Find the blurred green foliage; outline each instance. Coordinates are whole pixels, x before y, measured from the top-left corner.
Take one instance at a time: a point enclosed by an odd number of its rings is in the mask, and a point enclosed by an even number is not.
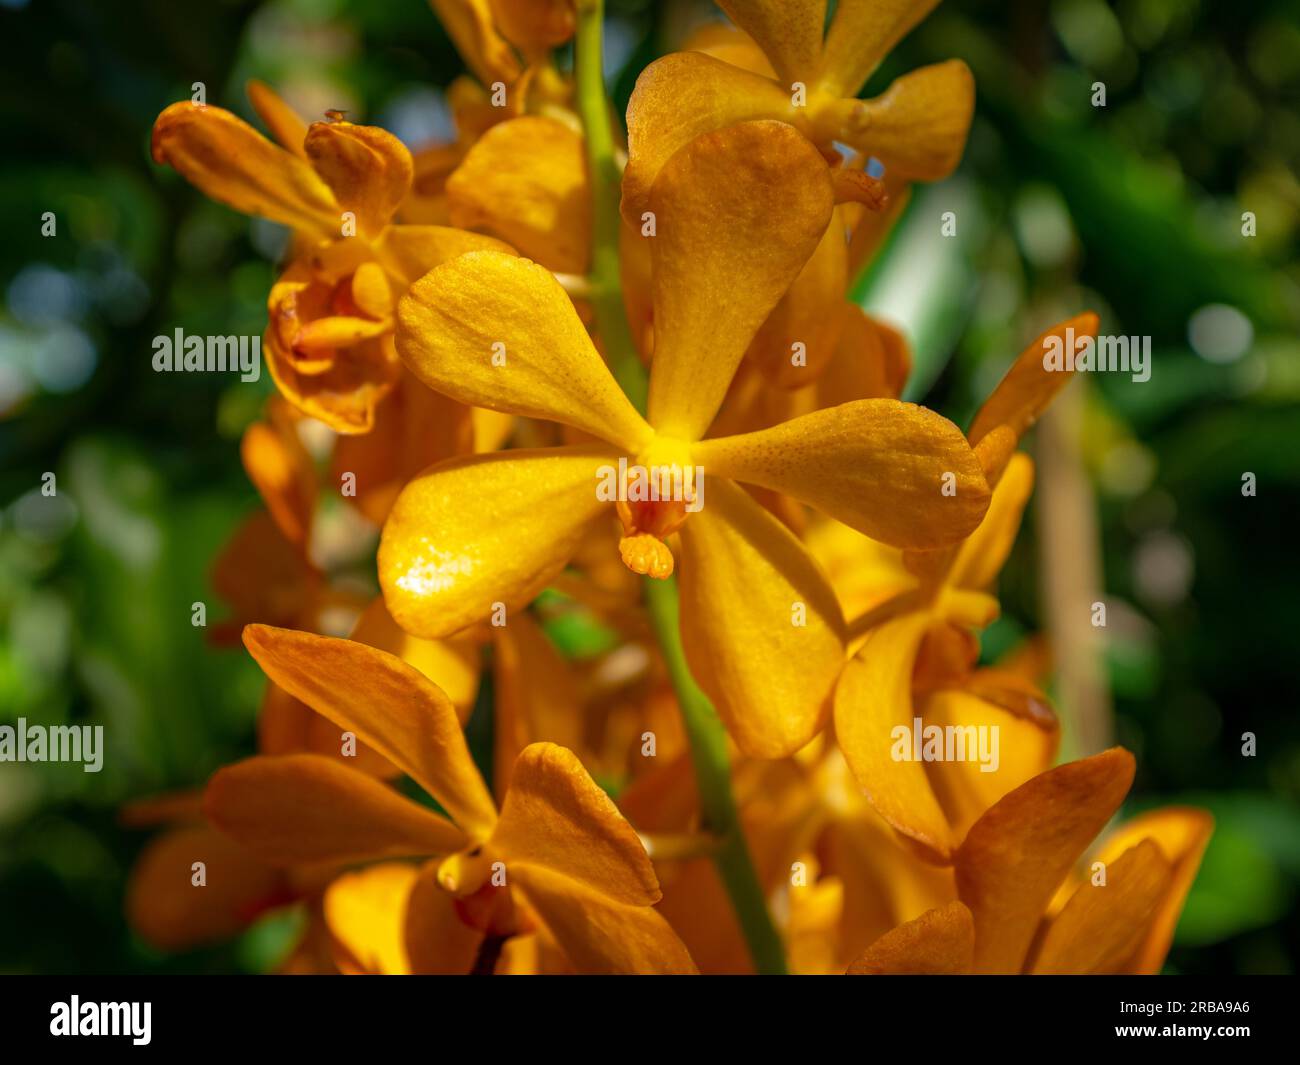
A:
[[[1131,810],[1178,801],[1209,807],[1219,826],[1188,905],[1168,967],[1181,972],[1294,972],[1300,952],[1300,742],[1294,677],[1300,574],[1290,533],[1300,512],[1300,258],[1300,4],[1286,0],[1231,6],[1203,0],[947,0],[873,76],[868,95],[921,64],[960,55],[976,73],[979,108],[964,166],[951,181],[922,191],[857,294],[866,305],[903,322],[917,352],[912,394],[963,424],[1021,346],[1049,323],[1090,306],[1103,314],[1103,332],[1152,337],[1154,370],[1146,385],[1099,377],[1085,381],[1086,455],[1100,510],[1107,599],[1119,620],[1107,654],[1120,740],[1140,757]],[[164,0],[0,0],[0,114],[6,133],[0,206],[0,719],[105,724],[105,770],[92,776],[69,766],[0,765],[0,971],[263,971],[293,935],[293,914],[263,921],[238,943],[176,958],[157,955],[132,936],[122,918],[122,884],[146,834],[120,828],[116,809],[131,797],[198,786],[215,766],[250,751],[261,676],[241,652],[212,649],[189,621],[196,600],[220,616],[208,582],[213,555],[257,500],[238,463],[238,439],[270,385],[234,386],[202,374],[163,379],[149,370],[150,339],[179,325],[192,334],[259,333],[283,233],[212,204],[147,155],[153,116],[203,81],[210,101],[251,116],[241,86],[252,75],[276,84],[294,101],[388,126],[415,146],[451,130],[439,92],[460,70],[459,58],[421,0],[272,0],[177,4]],[[610,83],[621,108],[640,69],[711,12],[702,2],[611,2]],[[1003,579],[1004,617],[984,638],[990,659],[1042,623],[1032,515]],[[569,655],[598,653],[609,635],[571,618],[557,599],[549,631]],[[942,241],[936,218],[957,211],[958,239]],[[1258,497],[1242,498],[1241,472],[1257,474]],[[1241,757],[1242,732],[1258,735],[1258,756]],[[57,475],[58,497],[39,495],[44,472]],[[59,219],[55,238],[40,235],[44,211]],[[1240,234],[1245,210],[1256,214],[1257,236]]]

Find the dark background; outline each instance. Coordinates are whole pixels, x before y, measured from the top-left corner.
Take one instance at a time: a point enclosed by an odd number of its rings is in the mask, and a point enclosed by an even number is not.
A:
[[[1300,591],[1294,544],[1300,507],[1300,360],[1297,235],[1300,224],[1300,6],[1293,2],[948,0],[885,62],[866,94],[921,64],[958,55],[975,70],[979,108],[963,168],[947,184],[922,192],[858,294],[870,306],[902,320],[916,348],[915,397],[963,424],[1018,349],[1046,325],[1088,306],[1103,313],[1103,332],[1151,336],[1155,369],[1146,385],[1100,374],[1076,386],[1110,616],[1107,663],[1116,735],[1140,760],[1129,811],[1176,801],[1208,806],[1219,823],[1167,966],[1173,972],[1294,972],[1300,940],[1294,897],[1300,882],[1300,737],[1296,701]],[[306,114],[334,107],[394,130],[414,147],[451,132],[438,93],[462,68],[433,15],[420,0],[289,0],[213,3],[0,0],[0,614],[0,719],[104,724],[107,753],[99,775],[66,766],[0,764],[0,972],[258,971],[270,966],[295,926],[293,915],[268,918],[232,945],[169,958],[135,939],[122,918],[122,884],[146,835],[119,827],[117,809],[131,797],[199,785],[215,766],[250,752],[261,677],[241,652],[213,650],[190,623],[190,603],[208,600],[211,558],[257,498],[241,472],[237,440],[272,385],[233,385],[212,375],[157,376],[149,366],[158,333],[259,334],[283,233],[212,203],[148,157],[149,130],[156,113],[204,81],[208,100],[252,118],[241,86],[254,75],[279,87]],[[622,107],[638,71],[710,10],[704,3],[611,3],[609,46],[616,101]],[[1029,520],[1001,584],[1005,616],[985,638],[988,656],[1042,625],[1035,523]],[[940,245],[926,212],[959,203],[959,239]],[[1241,211],[1256,212],[1258,236],[1241,237]],[[1257,734],[1258,756],[1241,757],[1242,732]],[[44,472],[57,474],[58,497],[39,495]],[[1240,495],[1244,470],[1259,478],[1256,498]],[[58,216],[57,236],[41,237],[42,212]],[[1090,105],[1093,83],[1106,84],[1106,107]]]

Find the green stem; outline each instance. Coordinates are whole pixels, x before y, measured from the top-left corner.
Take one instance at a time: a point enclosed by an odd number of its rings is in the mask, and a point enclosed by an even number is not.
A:
[[[577,109],[583,123],[592,203],[593,245],[589,276],[591,301],[596,316],[598,332],[615,379],[637,409],[645,412],[648,394],[646,375],[630,332],[623,303],[620,270],[620,238],[622,222],[620,212],[622,172],[616,154],[603,71],[603,0],[579,0],[577,7],[578,20],[575,38],[575,78]]]
[[[730,760],[725,730],[710,701],[696,683],[686,661],[679,630],[679,598],[675,580],[645,580],[645,595],[652,625],[665,658],[681,710],[701,802],[703,829],[718,838],[712,856],[746,941],[757,973],[778,976],[786,972],[783,946],[774,926],[744,837],[731,788]],[[622,174],[616,155],[602,66],[603,0],[578,0],[575,45],[575,77],[578,111],[584,126],[593,208],[593,247],[589,281],[598,330],[615,379],[638,410],[645,412],[648,393],[647,375],[631,337],[622,300],[619,245],[621,229],[620,202]]]
[[[679,702],[699,792],[704,829],[720,838],[719,847],[712,857],[731,901],[757,971],[765,975],[780,975],[786,973],[783,946],[773,924],[741,827],[731,787],[730,761],[725,730],[707,696],[698,687],[686,661],[679,630],[679,597],[675,580],[646,579],[644,590],[652,626],[660,643]]]

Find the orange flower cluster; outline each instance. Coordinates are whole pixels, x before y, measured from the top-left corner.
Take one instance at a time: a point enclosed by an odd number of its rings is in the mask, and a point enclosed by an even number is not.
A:
[[[432,0],[472,73],[450,87],[457,139],[413,154],[392,134],[331,115],[307,125],[264,84],[249,93],[275,143],[219,107],[179,102],[157,117],[152,152],[215,200],[292,228],[291,252],[269,294],[265,350],[278,393],[243,438],[243,464],[265,503],[217,559],[215,583],[234,613],[217,635],[241,641],[268,677],[255,757],[216,772],[202,794],[141,801],[128,811],[135,824],[166,825],[135,868],[128,905],[136,929],[170,950],[233,935],[273,907],[299,906],[308,918],[285,971],[414,973],[971,972],[1156,972],[1212,828],[1202,811],[1159,809],[1103,834],[1133,781],[1134,759],[1120,748],[1056,766],[1058,727],[1033,655],[980,667],[978,633],[1000,610],[993,591],[1032,489],[1033,464],[1016,445],[1070,376],[1043,369],[1047,340],[1097,333],[1088,312],[1056,325],[1023,351],[965,432],[939,414],[899,399],[911,366],[907,340],[847,297],[918,181],[942,179],[959,163],[973,109],[973,79],[959,60],[908,73],[875,100],[855,96],[881,59],[937,0],[840,0],[827,28],[825,0],[719,0],[735,26],[713,25],[642,72],[628,110],[626,152],[612,141],[600,73],[600,3],[588,0]],[[562,651],[556,636],[574,618],[603,635],[598,647]],[[375,557],[375,581],[367,591],[339,558]],[[574,70],[556,67],[556,49],[576,36]]]

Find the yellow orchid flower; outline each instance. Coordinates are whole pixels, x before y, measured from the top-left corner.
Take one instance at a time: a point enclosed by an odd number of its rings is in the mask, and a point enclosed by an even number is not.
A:
[[[396,386],[401,368],[392,343],[394,303],[409,282],[439,262],[468,250],[490,247],[506,250],[498,241],[444,227],[391,224],[412,184],[413,166],[409,151],[387,131],[336,119],[306,125],[265,85],[255,82],[249,91],[255,106],[283,146],[273,144],[234,114],[215,106],[183,102],[166,107],[153,125],[153,160],[170,165],[212,198],[240,211],[291,226],[296,234],[293,261],[273,287],[268,301],[269,323],[264,342],[267,366],[281,393],[295,406],[341,433],[367,433],[373,426],[376,405]]]
[[[531,744],[518,756],[500,813],[472,761],[454,707],[440,689],[402,659],[356,642],[254,625],[245,631],[245,644],[273,682],[379,752],[433,796],[448,817],[410,801],[366,775],[316,755],[260,756],[219,771],[208,786],[204,807],[210,820],[265,861],[280,865],[357,862],[434,855],[411,883],[405,923],[412,954],[443,971],[469,971],[485,929],[495,933],[516,902],[523,901],[578,969],[594,972],[689,972],[695,969],[684,947],[653,907],[661,895],[654,872],[635,833],[570,752],[548,743]],[[442,953],[417,931],[462,926],[479,920],[479,935],[462,935]]]
[[[759,118],[777,119],[795,126],[831,159],[839,143],[878,159],[899,178],[933,181],[948,175],[959,161],[973,111],[974,85],[967,65],[955,60],[922,68],[896,80],[882,96],[864,101],[853,97],[889,50],[937,4],[937,0],[851,0],[839,3],[824,40],[825,0],[720,0],[720,6],[757,42],[777,75],[770,78],[700,52],[678,52],[655,61],[642,72],[628,107],[629,159],[624,185],[623,211],[630,224],[639,224],[658,173],[676,151],[700,133]]]
[[[872,549],[866,557],[884,565],[887,594],[849,626],[867,641],[845,668],[835,693],[835,733],[857,779],[883,818],[933,860],[947,863],[971,824],[992,803],[1048,766],[1055,754],[1058,735],[1054,716],[1036,687],[995,671],[972,671],[979,650],[971,633],[996,619],[999,604],[988,592],[1013,545],[1032,486],[1033,466],[1026,456],[1011,453],[1017,441],[1069,377],[1043,370],[1042,352],[1049,337],[1096,335],[1097,317],[1088,313],[1058,324],[1027,347],[973,421],[971,437],[994,489],[990,507],[979,528],[957,547],[932,552],[892,553]],[[960,762],[920,759],[902,734],[920,733],[918,721],[944,735],[1008,737],[974,759],[969,751]]]
[[[684,639],[692,668],[745,751],[770,758],[795,750],[815,734],[841,657],[841,621],[832,594],[796,540],[734,483],[743,482],[791,495],[889,543],[928,547],[955,542],[976,527],[987,505],[987,488],[974,455],[952,423],[922,408],[883,399],[847,404],[756,433],[703,440],[751,336],[824,232],[832,194],[819,156],[795,131],[777,122],[745,123],[695,140],[666,168],[654,192],[660,232],[653,242],[656,339],[647,422],[617,387],[564,293],[550,272],[525,260],[488,252],[465,255],[436,269],[415,284],[399,308],[399,348],[408,367],[427,384],[462,402],[563,423],[601,441],[441,463],[406,486],[385,524],[379,555],[380,582],[393,617],[418,636],[442,636],[487,617],[498,601],[513,609],[527,603],[562,571],[596,519],[611,513],[597,486],[621,458],[646,469],[707,470],[705,504],[690,514],[686,501],[619,503],[622,558],[633,571],[663,578],[675,568],[665,538],[680,531]],[[944,474],[952,474],[956,496],[941,493]]]
[[[978,820],[955,855],[956,899],[898,927],[873,943],[849,969],[850,974],[903,973],[1157,973],[1167,954],[1177,919],[1212,830],[1212,818],[1202,810],[1174,807],[1151,812],[1121,826],[1094,855],[1086,877],[1070,876],[1079,857],[1120,805],[1132,781],[1135,761],[1127,751],[1115,749],[1046,771],[1005,796]]]

